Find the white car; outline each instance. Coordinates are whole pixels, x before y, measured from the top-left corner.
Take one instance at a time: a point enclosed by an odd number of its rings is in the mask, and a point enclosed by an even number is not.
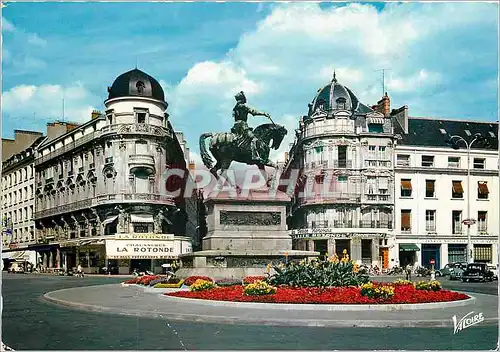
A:
[[[497,266],[493,265],[487,265],[487,269],[491,271],[492,273],[493,271],[493,278],[494,280],[498,280],[498,264]]]

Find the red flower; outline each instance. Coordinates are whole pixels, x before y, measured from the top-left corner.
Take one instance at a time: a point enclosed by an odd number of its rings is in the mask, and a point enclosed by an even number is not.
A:
[[[172,296],[190,298],[224,301],[247,302],[284,303],[307,304],[382,304],[386,303],[393,304],[442,302],[468,299],[470,297],[464,294],[445,290],[437,291],[427,291],[417,290],[412,286],[396,286],[395,291],[395,295],[387,301],[383,301],[362,296],[358,287],[327,288],[323,289],[317,288],[304,288],[280,287],[275,294],[260,296],[245,296],[243,293],[243,286],[235,286],[216,288],[204,291],[196,292],[191,292],[183,291],[166,294]]]

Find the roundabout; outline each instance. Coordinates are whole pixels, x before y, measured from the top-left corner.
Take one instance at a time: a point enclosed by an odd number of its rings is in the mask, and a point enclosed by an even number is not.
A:
[[[266,324],[252,318],[256,312],[260,313],[264,309],[236,309],[187,304],[169,301],[157,293],[147,293],[144,288],[120,286],[124,279],[112,277],[87,277],[83,278],[7,274],[2,277],[3,310],[2,339],[6,345],[16,350],[297,350],[402,350],[486,350],[495,349],[498,336],[496,283],[476,284],[468,285],[447,280],[443,281],[443,288],[466,292],[477,299],[467,306],[441,309],[431,309],[401,312],[304,312],[296,310],[289,314],[290,324],[283,323],[281,311],[268,309],[269,315],[260,315]],[[452,318],[455,314],[459,319],[471,311],[484,313],[485,321],[454,335]],[[43,297],[47,292],[51,298],[61,300],[57,305]],[[326,320],[339,322],[334,326],[324,326]],[[377,277],[377,281],[388,280],[393,281],[394,277]],[[235,317],[235,311],[247,316]],[[365,324],[359,323],[363,319],[367,319]],[[384,327],[384,323],[389,323],[390,327]],[[312,316],[319,318],[306,320]],[[181,304],[178,308],[172,307]]]
[[[119,284],[112,284],[60,290],[46,293],[43,298],[50,302],[75,309],[120,315],[169,320],[210,323],[231,324],[252,324],[282,326],[362,327],[453,327],[452,315],[464,315],[473,310],[481,310],[485,312],[485,320],[482,324],[497,324],[498,316],[491,314],[491,307],[497,304],[497,297],[483,294],[472,294],[470,299],[460,301],[403,305],[321,305],[227,302],[180,298],[160,293],[152,293],[139,286],[124,287]],[[172,293],[178,290],[170,289]]]

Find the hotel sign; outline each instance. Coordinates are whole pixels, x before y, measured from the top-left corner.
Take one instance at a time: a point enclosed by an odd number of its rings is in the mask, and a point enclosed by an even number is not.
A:
[[[190,242],[186,240],[178,239],[165,240],[160,238],[161,239],[118,239],[106,240],[106,257],[109,259],[176,259],[181,254],[192,253],[192,246]]]
[[[117,234],[113,236],[117,240],[174,240],[174,235],[172,234],[164,234],[144,233],[135,233],[131,234]]]

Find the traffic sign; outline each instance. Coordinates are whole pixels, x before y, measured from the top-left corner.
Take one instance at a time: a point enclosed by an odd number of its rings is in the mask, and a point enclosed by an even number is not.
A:
[[[431,259],[430,262],[430,264],[435,264],[435,260],[433,259]]]
[[[463,224],[468,226],[473,225],[477,222],[476,221],[475,219],[466,219],[462,221]]]

